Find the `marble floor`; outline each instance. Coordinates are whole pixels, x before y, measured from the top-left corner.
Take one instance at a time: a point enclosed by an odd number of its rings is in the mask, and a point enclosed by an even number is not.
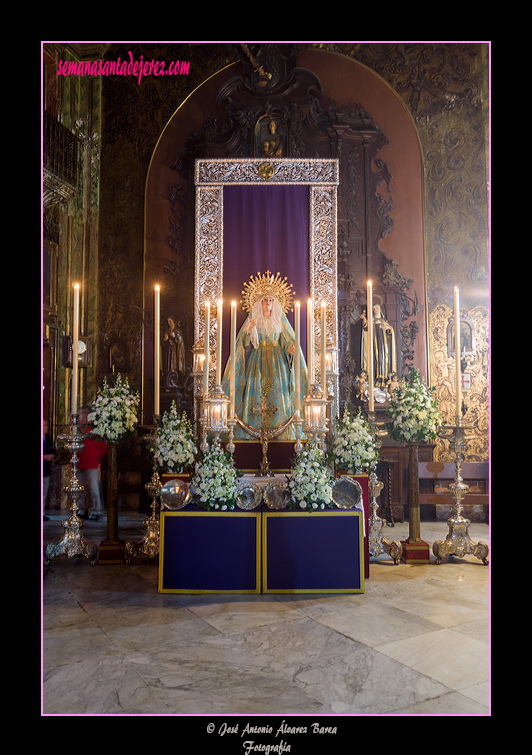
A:
[[[396,565],[384,554],[372,560],[364,594],[326,595],[185,595],[157,593],[158,560],[138,555],[130,565],[90,565],[84,557],[59,556],[52,560],[42,584],[42,715],[152,715],[215,716],[217,728],[226,716],[302,716],[336,721],[359,715],[490,715],[490,603],[490,568],[472,556],[423,565]],[[142,539],[144,515],[121,511],[118,534],[123,541]],[[43,525],[43,544],[60,540],[62,512],[54,511]],[[421,536],[429,545],[447,535],[446,523],[421,522]],[[84,534],[98,544],[106,537],[106,519],[86,524]],[[469,537],[489,543],[489,525],[471,523]],[[409,524],[383,528],[388,539],[405,539]]]

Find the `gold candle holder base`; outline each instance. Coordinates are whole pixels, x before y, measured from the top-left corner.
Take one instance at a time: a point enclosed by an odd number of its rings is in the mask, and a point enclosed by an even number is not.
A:
[[[464,483],[461,474],[461,469],[464,458],[464,452],[468,439],[473,436],[466,436],[467,431],[473,429],[476,425],[463,426],[461,417],[458,417],[455,425],[447,425],[442,429],[449,431],[446,437],[450,442],[450,449],[456,453],[455,464],[455,481],[448,487],[455,502],[455,509],[452,515],[447,521],[449,530],[446,539],[433,542],[433,553],[436,558],[436,563],[440,564],[443,558],[447,556],[457,556],[461,558],[468,554],[474,556],[487,565],[488,561],[489,549],[488,545],[481,541],[474,543],[471,539],[468,532],[470,521],[462,516],[462,502],[469,490],[469,486]]]
[[[160,494],[162,485],[160,479],[157,469],[157,464],[154,458],[153,465],[153,473],[150,482],[144,486],[152,500],[151,508],[152,513],[150,517],[144,520],[145,533],[143,538],[137,542],[128,541],[125,545],[124,550],[124,559],[126,564],[130,565],[132,560],[136,555],[143,554],[151,558],[158,556],[160,543],[160,505],[157,500]],[[154,420],[155,424],[150,433],[146,438],[146,443],[151,444],[155,441],[160,417],[155,415]]]
[[[77,515],[79,510],[77,503],[84,489],[79,483],[77,477],[78,452],[83,450],[85,439],[80,432],[77,424],[78,416],[74,414],[67,433],[59,435],[58,439],[65,442],[65,446],[72,455],[71,463],[72,467],[69,483],[65,488],[68,498],[71,502],[72,517],[61,522],[65,532],[60,542],[48,544],[45,549],[45,566],[49,566],[52,558],[59,555],[65,555],[70,558],[74,556],[85,556],[89,561],[90,565],[95,565],[98,551],[97,544],[82,535],[85,522]]]

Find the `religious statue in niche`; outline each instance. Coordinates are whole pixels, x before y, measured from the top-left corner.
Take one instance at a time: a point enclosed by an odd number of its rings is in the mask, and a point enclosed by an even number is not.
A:
[[[117,372],[121,373],[129,371],[130,364],[129,355],[129,349],[126,343],[123,339],[117,338],[110,344],[108,352],[109,358],[109,371],[113,373]]]
[[[373,371],[374,388],[373,392],[375,402],[383,404],[390,400],[392,391],[398,386],[396,356],[396,344],[394,328],[385,320],[380,304],[373,304],[373,324],[374,328],[373,347],[374,358]],[[367,349],[368,327],[365,310],[360,317],[361,332],[360,345],[360,363],[363,371],[355,378],[357,396],[364,401],[368,400],[367,376],[368,372],[367,355]]]
[[[461,314],[460,317],[460,351],[463,358],[467,355],[475,355],[476,351],[475,336],[475,329],[472,319]],[[447,344],[449,357],[454,357],[456,348],[455,341],[455,326],[454,317],[451,317],[447,329]]]
[[[286,128],[279,114],[264,116],[258,120],[255,129],[255,148],[257,156],[265,158],[276,158],[286,156]]]
[[[165,381],[167,386],[177,386],[180,375],[185,373],[185,352],[183,335],[180,326],[180,322],[172,318],[167,318],[167,324],[168,326],[163,335],[163,344],[166,344],[165,367]]]
[[[467,371],[468,357],[470,361],[476,356],[476,350],[475,327],[472,319],[466,315],[460,313],[460,365],[462,376],[462,388],[470,389],[470,375]],[[455,321],[453,316],[449,321],[447,328],[447,348],[448,356],[454,359],[456,346],[455,329]]]
[[[251,279],[245,286],[243,305],[248,315],[237,336],[235,348],[235,414],[245,424],[258,430],[262,427],[273,428],[281,427],[292,418],[295,408],[295,378],[294,369],[295,333],[285,314],[291,307],[291,285],[277,275],[275,279],[269,272]],[[305,396],[307,392],[308,376],[306,362],[300,348],[301,375],[300,380],[301,395]],[[291,424],[276,437],[281,440],[296,440],[295,427]],[[223,391],[230,396],[230,365],[228,361],[222,381]],[[249,439],[249,435],[240,426],[235,431],[235,439]]]

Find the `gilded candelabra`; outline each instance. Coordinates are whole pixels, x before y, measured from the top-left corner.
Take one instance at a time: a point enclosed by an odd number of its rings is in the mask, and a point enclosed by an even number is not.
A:
[[[154,457],[152,465],[153,472],[151,480],[144,486],[152,500],[151,507],[152,512],[150,517],[144,520],[145,533],[143,538],[137,543],[130,541],[125,544],[124,553],[125,563],[129,565],[134,557],[139,554],[144,554],[151,558],[155,557],[159,554],[160,536],[160,505],[158,499],[162,487],[157,467],[157,463]],[[154,417],[154,425],[151,429],[150,434],[146,436],[146,442],[149,447],[153,445],[156,439],[160,418],[158,415]]]
[[[468,531],[470,521],[462,516],[462,502],[469,490],[469,486],[464,483],[461,474],[461,469],[464,458],[464,453],[467,442],[472,436],[465,435],[467,431],[472,430],[476,427],[476,423],[467,427],[462,424],[462,418],[458,416],[456,425],[448,425],[441,428],[448,433],[442,436],[450,441],[450,448],[456,455],[455,462],[455,482],[448,486],[455,503],[455,508],[451,517],[447,520],[448,528],[448,534],[444,541],[439,540],[433,543],[433,553],[436,558],[436,563],[440,564],[444,557],[456,555],[461,558],[468,554],[472,554],[484,563],[488,564],[489,547],[484,542],[480,541],[476,544],[470,539]]]
[[[79,509],[77,503],[84,489],[79,483],[77,478],[78,452],[83,449],[85,440],[78,426],[78,415],[73,415],[67,432],[58,436],[58,440],[64,441],[66,449],[72,454],[70,479],[68,485],[64,488],[71,503],[72,517],[61,522],[65,532],[62,538],[58,543],[51,543],[46,546],[45,553],[46,557],[45,564],[47,567],[53,557],[63,554],[69,557],[78,556],[85,556],[91,565],[95,565],[98,549],[96,544],[82,534],[85,523],[78,515]]]

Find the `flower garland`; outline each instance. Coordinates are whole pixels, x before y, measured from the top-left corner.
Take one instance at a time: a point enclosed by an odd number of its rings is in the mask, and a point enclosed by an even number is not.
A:
[[[402,380],[399,387],[393,391],[390,406],[386,411],[392,420],[389,431],[392,438],[401,443],[426,442],[436,439],[442,421],[437,399],[434,395],[434,388],[428,389],[422,381],[418,371],[414,370],[408,380]]]
[[[236,503],[237,485],[239,474],[234,467],[231,455],[218,446],[213,446],[206,452],[202,456],[196,465],[195,474],[192,482],[193,496],[197,505],[208,510],[234,510]]]
[[[137,420],[137,414],[140,400],[138,392],[131,392],[127,378],[123,381],[119,373],[113,386],[108,386],[106,378],[96,399],[91,405],[91,410],[87,418],[92,424],[92,435],[109,443],[115,443],[123,440],[134,431]]]
[[[338,418],[335,423],[336,430],[329,459],[334,462],[336,469],[343,471],[351,471],[355,473],[370,472],[378,461],[378,445],[368,423],[359,410],[356,416],[353,415],[350,406],[346,404],[342,421]]]
[[[291,473],[288,483],[288,488],[291,498],[291,503],[287,508],[298,508],[305,509],[310,512],[317,509],[334,508],[334,504],[332,500],[332,487],[334,483],[334,478],[327,468],[325,461],[325,457],[319,448],[315,446],[309,441],[306,449],[293,461]]]
[[[153,456],[159,467],[163,472],[178,473],[186,470],[193,466],[197,451],[191,424],[185,411],[179,414],[175,403],[173,400],[170,409],[164,412],[161,422],[161,426],[157,428],[155,441],[151,449]]]

